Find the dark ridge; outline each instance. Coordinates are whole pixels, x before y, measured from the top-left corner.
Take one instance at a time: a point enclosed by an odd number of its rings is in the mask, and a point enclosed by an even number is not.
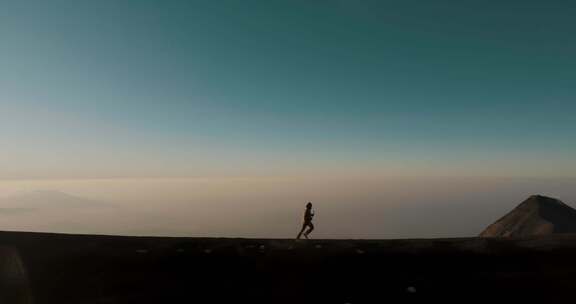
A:
[[[506,299],[517,301],[523,299],[544,301],[572,297],[576,279],[576,269],[571,261],[576,254],[576,235],[567,234],[525,239],[473,238],[399,240],[316,240],[192,238],[136,237],[0,232],[0,303],[18,304],[120,304],[195,303],[311,303],[427,303],[436,300],[446,303],[472,302],[481,299],[485,302]]]

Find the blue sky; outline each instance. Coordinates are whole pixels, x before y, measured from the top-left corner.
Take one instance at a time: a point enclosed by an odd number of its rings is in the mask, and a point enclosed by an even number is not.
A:
[[[130,1],[18,1],[0,1],[0,135],[3,139],[2,178],[164,177],[218,175],[279,175],[336,174],[526,176],[545,177],[574,176],[576,93],[576,40],[576,5],[565,1]]]

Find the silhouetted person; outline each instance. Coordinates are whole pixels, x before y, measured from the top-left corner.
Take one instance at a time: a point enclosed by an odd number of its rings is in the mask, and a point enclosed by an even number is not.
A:
[[[302,228],[297,237],[297,239],[300,239],[301,235],[304,234],[305,238],[308,239],[308,235],[313,231],[314,227],[312,220],[314,213],[312,210],[312,203],[308,202],[306,206],[306,210],[304,216],[304,222]],[[308,229],[309,230],[305,231],[307,227]]]

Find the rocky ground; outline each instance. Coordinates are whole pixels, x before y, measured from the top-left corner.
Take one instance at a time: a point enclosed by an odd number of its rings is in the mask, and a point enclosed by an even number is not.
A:
[[[372,303],[383,303],[393,299],[416,303],[438,300],[456,302],[479,300],[526,299],[537,300],[572,298],[576,285],[576,235],[565,235],[520,239],[497,239],[475,238],[405,240],[312,240],[308,241],[243,239],[133,237],[0,232],[0,303],[20,304],[37,303],[77,304],[82,303]]]

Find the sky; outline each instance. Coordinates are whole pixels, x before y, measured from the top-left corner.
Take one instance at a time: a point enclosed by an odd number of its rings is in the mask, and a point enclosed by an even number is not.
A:
[[[79,1],[0,0],[0,139],[0,179],[7,183],[5,194],[41,186],[34,181],[55,181],[48,189],[74,193],[73,180],[113,180],[136,181],[134,191],[139,192],[157,180],[157,196],[176,195],[162,185],[169,181],[207,179],[215,181],[211,197],[237,188],[221,180],[275,180],[285,178],[303,181],[342,178],[338,185],[360,185],[360,181],[382,182],[409,177],[437,181],[461,177],[482,179],[538,179],[553,184],[552,180],[572,181],[575,176],[576,86],[576,39],[576,5],[567,1],[355,1],[351,0],[293,1],[180,1],[122,0]],[[94,189],[104,189],[100,182],[93,183]],[[309,199],[298,196],[298,204]]]

